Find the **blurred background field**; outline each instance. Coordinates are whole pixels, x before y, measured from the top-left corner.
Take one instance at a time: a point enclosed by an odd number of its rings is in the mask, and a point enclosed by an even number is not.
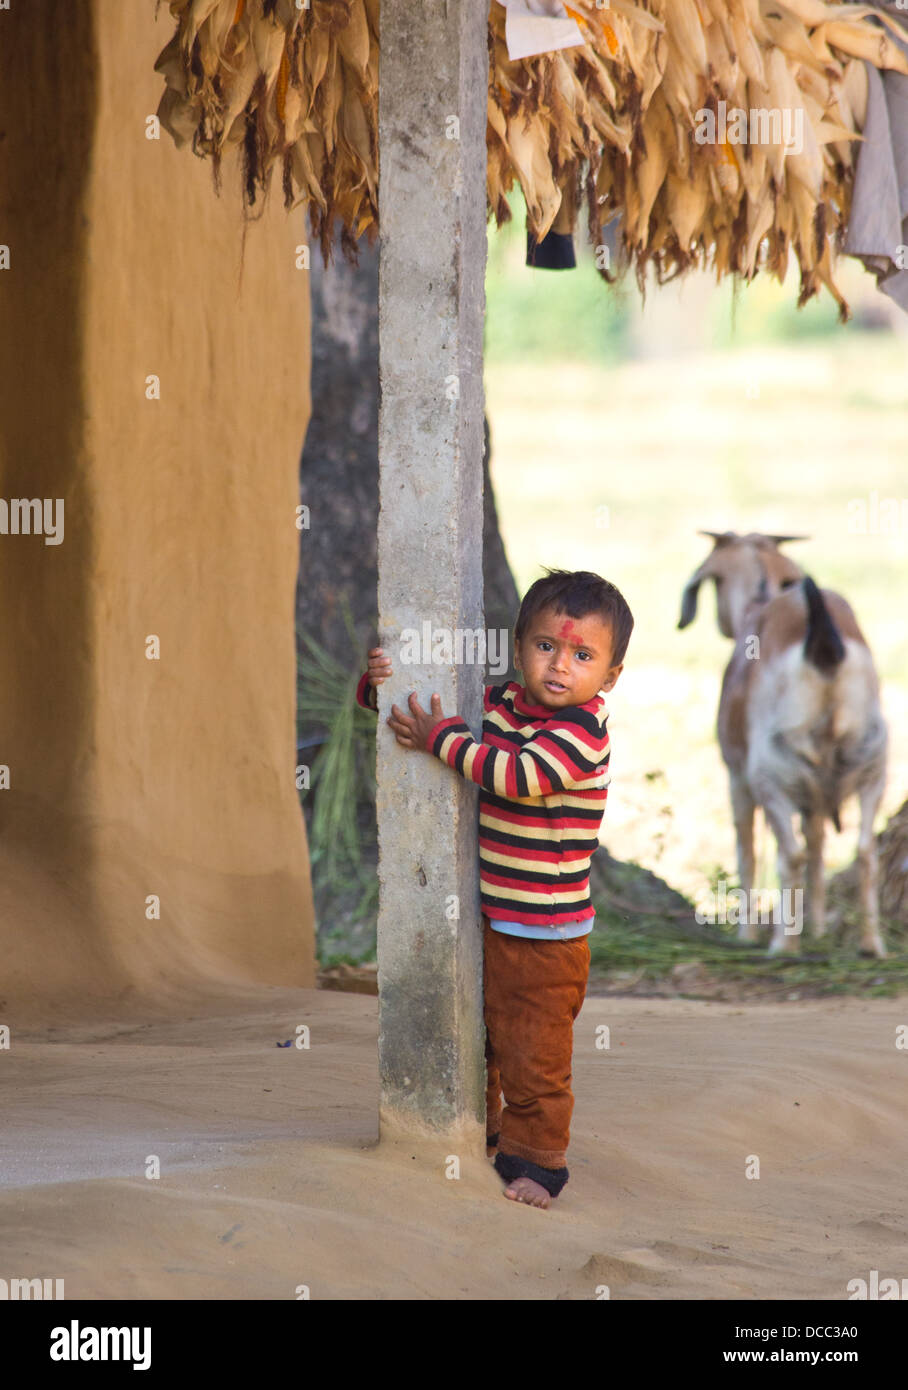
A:
[[[677,628],[682,587],[712,545],[697,529],[775,532],[810,536],[787,549],[821,586],[839,590],[850,600],[878,663],[891,739],[890,779],[877,831],[908,795],[908,317],[890,303],[858,263],[844,259],[837,277],[855,317],[843,326],[828,295],[797,311],[797,274],[781,285],[762,277],[735,293],[702,274],[679,284],[648,288],[644,306],[633,278],[611,288],[599,276],[579,235],[577,270],[556,272],[526,267],[524,213],[518,194],[511,225],[489,235],[485,384],[492,439],[492,475],[509,559],[521,594],[546,565],[598,571],[620,586],[637,620],[623,674],[609,698],[613,780],[601,838],[613,856],[650,868],[696,903],[722,877],[737,882],[726,778],[714,731],[721,675],[732,645],[717,632],[712,584],[702,586],[697,621],[681,633]],[[856,803],[845,805],[841,835],[828,826],[827,865],[834,871],[852,860],[858,823]],[[775,885],[774,841],[757,818],[758,884]],[[901,523],[889,534],[878,507],[887,499],[900,501]],[[866,506],[867,531],[859,531],[861,502]]]
[[[736,292],[703,274],[641,294],[632,276],[608,287],[578,234],[578,269],[559,273],[527,268],[523,203],[515,193],[512,224],[489,232],[485,345],[486,408],[491,430],[491,472],[508,559],[521,594],[546,566],[597,570],[622,588],[636,619],[624,671],[609,697],[612,781],[593,886],[592,990],[724,998],[795,999],[829,993],[888,994],[908,988],[908,924],[883,918],[891,957],[883,963],[858,958],[855,884],[838,879],[829,887],[830,930],[821,946],[803,941],[799,958],[767,959],[768,925],[754,947],[737,944],[735,924],[699,926],[690,905],[706,907],[720,880],[737,885],[735,840],[715,724],[721,677],[732,646],[716,629],[713,586],[703,585],[696,622],[679,632],[681,589],[712,546],[698,529],[806,535],[787,549],[818,583],[848,597],[876,657],[891,741],[889,782],[875,830],[881,831],[908,796],[908,321],[856,261],[843,260],[836,275],[854,314],[843,326],[829,296],[797,310],[797,274],[781,285],[762,277]],[[345,670],[307,639],[299,708],[333,737],[315,767],[328,789],[308,821],[315,887],[336,894],[320,913],[319,952],[324,986],[375,992],[376,844],[365,814],[374,791],[374,724],[351,700],[360,662]],[[826,862],[829,875],[853,863],[859,812],[853,801],[843,806],[841,835],[828,826]],[[757,887],[776,888],[775,845],[757,813]],[[890,527],[886,504],[898,508],[898,526]]]

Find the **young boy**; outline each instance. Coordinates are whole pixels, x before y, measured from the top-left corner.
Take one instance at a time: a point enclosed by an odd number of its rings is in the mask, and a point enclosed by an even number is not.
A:
[[[411,693],[409,716],[394,705],[388,722],[402,748],[432,753],[480,788],[479,847],[483,928],[487,1080],[487,1148],[512,1200],[546,1208],[569,1179],[566,1159],[573,1102],[571,1087],[573,1024],[584,1000],[590,960],[588,940],[595,912],[589,897],[589,868],[607,798],[610,750],[604,696],[617,682],[635,620],[617,587],[593,573],[550,570],[524,596],[514,630],[514,664],[525,682],[485,687],[482,742],[477,742],[460,716],[444,716],[436,693],[428,714]],[[391,660],[375,647],[356,691],[359,704],[376,710],[375,688],[392,674]]]

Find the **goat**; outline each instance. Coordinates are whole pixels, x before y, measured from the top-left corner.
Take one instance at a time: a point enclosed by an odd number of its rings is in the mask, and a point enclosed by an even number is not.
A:
[[[885,789],[888,735],[879,700],[879,683],[871,654],[850,605],[837,593],[822,589],[777,547],[782,543],[808,537],[704,532],[714,540],[713,551],[692,575],[683,592],[679,630],[694,621],[699,584],[708,577],[715,581],[718,629],[736,644],[723,676],[717,724],[721,753],[728,768],[740,883],[749,908],[754,874],[753,822],[755,806],[760,805],[777,841],[781,889],[798,890],[807,863],[807,910],[813,934],[821,938],[826,927],[823,843],[826,817],[840,830],[840,803],[855,793],[860,799],[861,823],[857,851],[860,890],[861,954],[886,956],[879,928],[877,851],[872,827]],[[797,933],[786,932],[781,920],[775,924],[769,951],[798,950]],[[740,940],[757,940],[749,909],[739,927]],[[800,812],[806,853],[792,830],[792,817]]]

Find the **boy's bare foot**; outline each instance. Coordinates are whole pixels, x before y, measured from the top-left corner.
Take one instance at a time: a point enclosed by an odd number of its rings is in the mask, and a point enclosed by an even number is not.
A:
[[[527,1177],[523,1176],[513,1180],[505,1190],[504,1195],[509,1199],[542,1208],[547,1208],[551,1200],[550,1194],[542,1185]]]

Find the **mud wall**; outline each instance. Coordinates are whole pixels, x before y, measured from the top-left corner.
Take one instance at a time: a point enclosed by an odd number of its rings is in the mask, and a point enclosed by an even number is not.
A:
[[[243,231],[236,156],[224,161],[221,197],[214,195],[209,162],[145,133],[163,87],[153,62],[172,32],[168,7],[109,0],[36,0],[0,15],[0,243],[9,246],[9,268],[0,271],[0,499],[47,499],[43,532],[0,535],[0,764],[9,767],[9,786],[0,790],[0,993],[6,1020],[18,1010],[89,1010],[114,997],[173,999],[229,981],[308,985],[314,982],[314,928],[304,827],[295,788],[294,594],[298,551],[298,460],[308,414],[309,290],[293,250],[305,237],[301,215],[285,213],[276,185],[264,216]]]

